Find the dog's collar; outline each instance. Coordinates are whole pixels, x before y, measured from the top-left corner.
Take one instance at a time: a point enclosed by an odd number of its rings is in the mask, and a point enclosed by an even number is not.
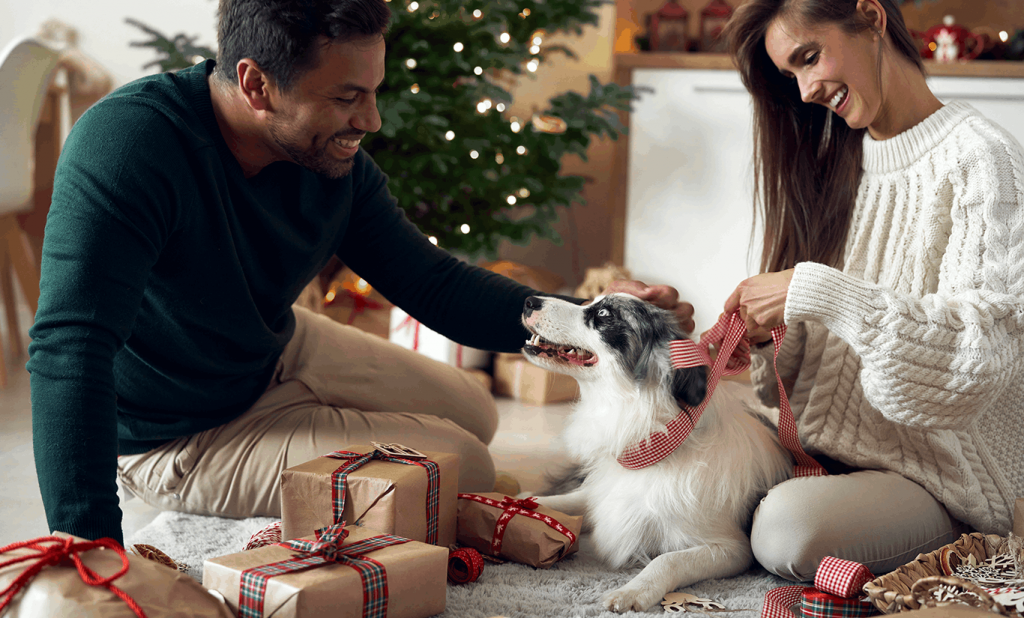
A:
[[[618,459],[619,464],[628,469],[639,470],[659,462],[680,446],[691,433],[711,398],[716,386],[723,376],[738,375],[750,366],[749,341],[746,337],[746,326],[737,311],[729,315],[723,315],[715,326],[701,336],[699,343],[688,339],[670,341],[670,358],[674,369],[690,368],[707,365],[711,367],[705,399],[695,408],[683,407],[678,415],[667,424],[664,432],[652,433],[647,439],[628,447]],[[794,418],[777,367],[777,358],[786,329],[784,324],[772,329],[775,369],[779,389],[780,409],[778,430],[781,443],[791,452],[796,460],[795,476],[817,476],[826,474],[824,468],[804,452],[800,444]],[[713,344],[717,349],[717,357],[713,363],[710,356],[710,348]]]

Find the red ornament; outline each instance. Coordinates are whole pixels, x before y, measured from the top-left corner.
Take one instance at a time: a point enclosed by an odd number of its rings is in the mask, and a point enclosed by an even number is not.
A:
[[[688,12],[675,0],[669,0],[651,17],[650,26],[650,42],[651,50],[657,52],[664,52],[675,51],[679,52],[688,51]]]
[[[702,10],[700,27],[701,37],[701,51],[706,52],[723,53],[727,52],[727,42],[720,37],[723,30],[733,13],[733,9],[723,0],[713,0]]]
[[[966,28],[955,23],[953,15],[946,15],[943,20],[943,24],[935,26],[923,33],[911,33],[923,40],[925,47],[921,51],[924,58],[933,58],[939,62],[948,63],[973,59],[980,54],[983,48],[983,41]]]

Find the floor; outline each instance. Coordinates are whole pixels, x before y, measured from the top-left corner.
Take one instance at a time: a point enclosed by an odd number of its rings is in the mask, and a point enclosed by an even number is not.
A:
[[[29,376],[24,367],[27,356],[12,360],[5,318],[0,318],[0,330],[8,371],[8,384],[0,393],[0,520],[0,547],[18,541],[48,534],[43,507],[38,488],[32,451]],[[498,470],[514,475],[524,491],[533,491],[542,486],[545,470],[565,460],[558,437],[571,410],[570,404],[539,406],[527,405],[508,398],[498,398],[499,428],[490,448]],[[124,514],[123,529],[126,537],[152,520],[159,512],[136,498],[120,504]],[[19,312],[25,349],[28,345],[27,326],[31,317],[27,308],[23,306]]]

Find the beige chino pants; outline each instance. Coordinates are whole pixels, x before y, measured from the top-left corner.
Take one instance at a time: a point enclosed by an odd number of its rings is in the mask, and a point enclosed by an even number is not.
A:
[[[123,488],[155,507],[165,510],[231,517],[280,516],[280,471],[346,446],[379,441],[400,443],[420,450],[450,452],[460,454],[459,491],[491,491],[496,476],[487,447],[498,425],[494,399],[481,383],[467,373],[408,350],[383,339],[296,307],[296,332],[281,356],[273,380],[257,403],[239,418],[216,428],[176,440],[143,454],[123,456],[118,459],[118,479]]]

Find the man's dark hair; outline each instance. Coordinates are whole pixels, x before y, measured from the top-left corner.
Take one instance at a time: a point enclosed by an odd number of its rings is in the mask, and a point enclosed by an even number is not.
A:
[[[264,72],[272,76],[281,90],[286,91],[307,71],[316,67],[319,61],[319,52],[323,42],[339,43],[384,34],[391,14],[385,0],[220,0],[218,15],[218,45],[217,72],[221,78],[232,82],[237,80],[236,65],[242,58],[252,58]]]

